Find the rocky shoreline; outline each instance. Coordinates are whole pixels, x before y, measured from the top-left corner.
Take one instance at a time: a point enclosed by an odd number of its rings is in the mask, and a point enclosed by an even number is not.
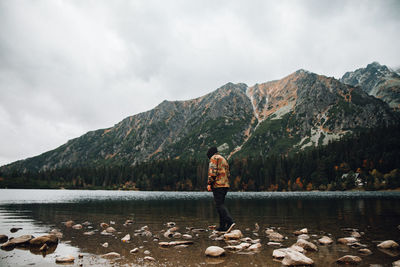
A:
[[[63,241],[64,234],[62,232],[85,237],[89,240],[93,236],[108,236],[113,237],[110,242],[120,242],[123,247],[132,244],[139,245],[129,249],[129,254],[135,256],[142,265],[157,264],[161,262],[154,251],[147,248],[149,243],[156,244],[159,250],[181,249],[184,254],[186,248],[197,245],[202,251],[203,258],[206,263],[215,264],[222,263],[234,254],[241,255],[254,255],[271,251],[268,256],[271,260],[284,266],[309,266],[315,264],[315,259],[320,258],[319,251],[327,247],[351,252],[335,259],[331,264],[358,264],[363,265],[364,258],[372,254],[374,250],[379,250],[389,257],[393,258],[392,266],[400,266],[400,251],[399,244],[394,240],[372,240],[373,245],[364,243],[367,239],[365,233],[353,228],[342,228],[343,235],[335,237],[328,233],[323,233],[305,228],[299,229],[293,232],[288,232],[280,227],[269,227],[262,229],[256,222],[253,229],[236,227],[229,233],[216,231],[214,226],[208,226],[204,228],[180,227],[174,222],[165,223],[163,229],[153,233],[148,225],[138,227],[134,220],[129,219],[119,225],[113,221],[105,222],[95,225],[87,221],[80,223],[76,223],[72,220],[60,223],[60,229],[52,229],[48,234],[35,237],[31,235],[23,235],[11,238],[4,234],[0,234],[1,249],[5,251],[11,251],[16,248],[22,248],[30,251],[34,254],[42,254],[44,257],[55,252],[58,244]],[[111,250],[106,253],[95,256],[106,260],[111,264],[117,264],[124,261],[129,262],[129,258],[120,251]],[[54,259],[56,264],[76,263],[83,267],[83,261],[76,261],[88,257],[82,252],[75,255],[60,255]],[[105,242],[97,246],[104,248],[109,248],[109,242]],[[15,227],[9,230],[13,234],[22,229]],[[141,245],[138,238],[146,238]],[[385,266],[380,264],[374,266]],[[344,249],[346,246],[349,250]]]

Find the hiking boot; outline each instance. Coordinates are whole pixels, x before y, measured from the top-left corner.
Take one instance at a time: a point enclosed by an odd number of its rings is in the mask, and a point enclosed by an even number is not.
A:
[[[230,225],[229,223],[226,229],[226,233],[227,233],[231,232],[235,225],[236,224],[232,222]]]

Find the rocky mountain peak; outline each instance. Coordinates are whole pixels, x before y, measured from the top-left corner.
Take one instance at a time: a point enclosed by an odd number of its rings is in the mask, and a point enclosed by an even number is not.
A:
[[[346,72],[340,80],[342,82],[349,85],[361,87],[364,91],[371,95],[381,99],[389,104],[389,106],[397,110],[400,108],[400,75],[386,66],[382,65],[377,62],[372,62],[374,63],[369,64],[364,68],[360,68],[354,71],[350,72]]]

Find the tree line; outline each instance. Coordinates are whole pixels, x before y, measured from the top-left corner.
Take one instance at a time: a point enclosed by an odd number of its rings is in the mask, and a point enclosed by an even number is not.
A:
[[[372,129],[361,131],[351,136],[346,136],[340,140],[331,142],[327,146],[309,148],[301,152],[283,155],[271,155],[266,157],[256,156],[249,156],[242,158],[234,158],[229,160],[231,175],[231,190],[238,191],[299,191],[322,190],[350,190],[356,188],[370,190],[391,189],[400,187],[400,126],[392,126],[386,128]],[[204,191],[207,182],[208,161],[204,154],[204,159],[174,159],[146,162],[135,165],[105,165],[93,167],[64,168],[36,173],[14,171],[8,174],[0,173],[0,188],[54,188],[89,189],[151,190],[162,191]]]

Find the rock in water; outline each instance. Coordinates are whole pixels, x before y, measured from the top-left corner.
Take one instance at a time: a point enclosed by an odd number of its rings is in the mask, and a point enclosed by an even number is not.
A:
[[[130,241],[131,237],[130,234],[128,234],[121,239],[122,242],[126,242]]]
[[[34,238],[29,241],[30,244],[36,246],[43,246],[44,244],[51,245],[58,244],[58,237],[55,235],[45,235],[38,237]]]
[[[12,233],[14,233],[22,229],[23,228],[15,227],[13,228],[11,228],[10,231]]]
[[[76,230],[79,230],[83,228],[84,227],[80,224],[75,224],[77,225],[73,225],[72,228]]]
[[[270,241],[275,242],[280,242],[284,240],[284,236],[279,233],[275,232],[268,232],[267,234]]]
[[[388,240],[384,241],[377,245],[379,248],[386,249],[395,249],[399,248],[399,244],[396,242],[392,240]]]
[[[358,250],[360,254],[361,253],[363,255],[368,255],[372,254],[372,251],[366,248],[362,248]]]
[[[101,245],[106,248],[109,246],[108,242],[106,242]]]
[[[83,235],[89,235],[90,236],[95,234],[95,232],[93,231],[87,231],[89,232],[84,232]]]
[[[224,234],[224,238],[227,240],[235,239],[239,239],[243,237],[243,235],[241,231],[239,230],[233,230],[229,233]]]
[[[103,223],[100,224],[100,226],[104,229],[105,229],[109,227],[109,224],[103,222]]]
[[[308,265],[312,265],[314,263],[313,260],[307,257],[301,253],[293,250],[287,250],[283,260],[282,263],[283,265],[290,266]]]
[[[226,251],[222,248],[217,246],[211,246],[206,249],[205,254],[207,256],[214,257],[218,257],[224,254],[225,252]]]
[[[145,256],[144,259],[146,261],[156,261],[153,257],[147,256]]]
[[[116,229],[112,227],[108,227],[106,230],[107,233],[112,233],[116,232]]]
[[[22,236],[15,238],[14,238],[8,241],[10,242],[16,245],[16,246],[23,245],[27,243],[29,243],[30,240],[34,238],[32,235],[22,235]]]
[[[318,239],[318,241],[319,243],[324,245],[328,245],[333,243],[333,241],[330,237],[326,236],[321,237],[323,238]]]
[[[305,250],[312,251],[318,251],[318,249],[316,245],[310,242],[303,239],[299,239],[296,243],[296,245],[301,247],[305,249]]]
[[[345,244],[349,244],[357,242],[357,239],[353,237],[343,237],[345,238],[340,238],[338,239],[338,243]]]
[[[71,255],[66,255],[68,256],[60,257],[56,258],[56,263],[70,263],[74,262],[75,258]]]
[[[308,234],[308,229],[307,228],[303,228],[303,229],[295,231],[294,234],[297,235]]]
[[[103,255],[100,256],[103,258],[119,258],[120,256],[120,254],[115,252],[111,252]]]
[[[256,243],[252,245],[247,249],[250,251],[255,251],[259,250],[262,246],[261,243]]]
[[[129,251],[131,252],[129,253],[133,254],[139,252],[139,249],[137,248],[135,248]]]
[[[8,236],[6,235],[0,235],[0,243],[3,243],[8,241]]]
[[[349,264],[357,264],[361,262],[363,260],[360,257],[351,255],[346,255],[342,257],[337,260],[338,263]]]

